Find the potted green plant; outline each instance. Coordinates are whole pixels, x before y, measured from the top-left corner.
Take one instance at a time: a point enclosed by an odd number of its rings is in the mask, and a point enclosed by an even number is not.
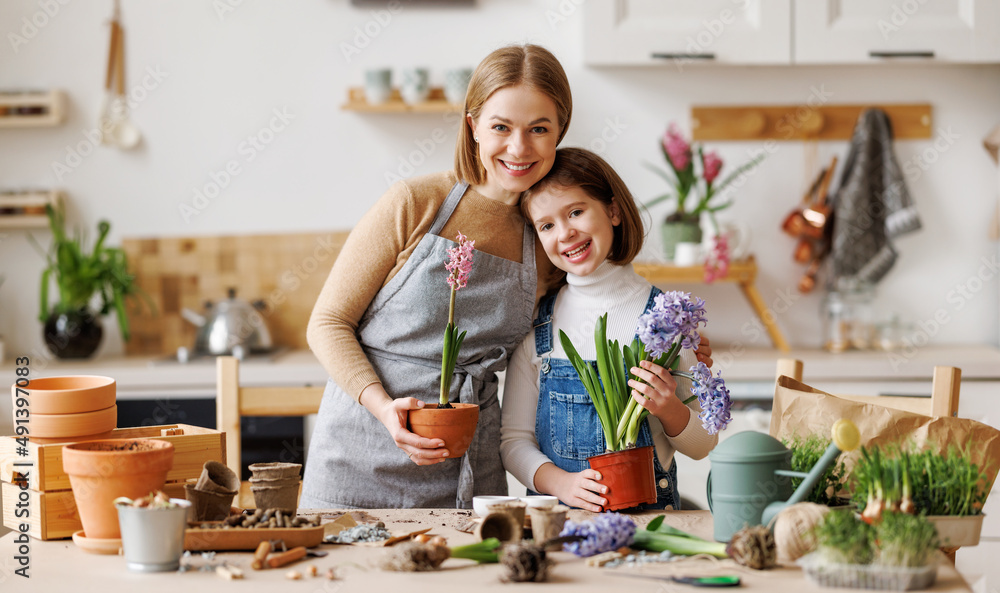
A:
[[[99,318],[115,310],[123,339],[127,341],[130,337],[128,320],[124,303],[138,295],[146,296],[137,286],[134,275],[130,273],[125,252],[120,248],[106,246],[105,241],[111,226],[105,219],[98,222],[98,237],[92,249],[88,249],[85,234],[78,230],[72,237],[65,232],[65,207],[48,204],[46,209],[53,240],[47,251],[36,244],[48,262],[41,275],[39,319],[44,323],[44,340],[50,351],[59,358],[85,358],[91,356],[99,346],[104,333]],[[50,304],[49,295],[52,281],[56,286],[57,301]],[[99,305],[95,310],[91,303],[99,297]]]
[[[642,380],[628,371],[642,360],[649,360],[668,368],[674,367],[682,347],[696,350],[700,340],[697,327],[706,323],[704,300],[677,290],[656,295],[652,309],[640,317],[637,338],[623,348],[606,337],[607,314],[599,317],[595,329],[596,361],[584,361],[566,334],[560,330],[561,344],[588,393],[595,408],[605,438],[606,453],[588,458],[591,468],[599,470],[608,489],[606,510],[616,510],[656,501],[652,446],[636,447],[642,423],[648,415],[648,410],[636,403],[628,386],[628,379]],[[730,398],[721,375],[714,377],[704,363],[699,363],[687,372],[671,370],[672,374],[692,380],[692,395],[684,401],[685,405],[697,398],[703,411],[698,415],[709,434],[724,429],[730,420]]]
[[[968,451],[953,446],[941,453],[926,449],[914,452],[901,447],[862,449],[860,458],[854,467],[851,476],[854,488],[853,500],[865,520],[874,524],[879,522],[884,512],[893,511],[924,515],[938,530],[942,545],[953,548],[978,545],[984,517],[982,510],[989,492],[988,476],[972,463]]]
[[[683,242],[702,243],[701,214],[705,213],[714,221],[715,213],[733,205],[732,197],[721,203],[712,203],[723,190],[744,173],[759,164],[764,158],[763,152],[744,164],[716,184],[724,163],[716,151],[704,151],[704,146],[693,144],[682,135],[676,124],[671,123],[660,143],[660,149],[669,167],[669,171],[649,164],[649,168],[665,179],[672,187],[672,191],[657,197],[644,205],[648,207],[670,199],[676,200],[676,209],[667,216],[661,227],[661,234],[665,258],[673,261],[676,244]],[[693,206],[687,199],[695,194]]]
[[[478,420],[479,408],[476,404],[449,402],[450,391],[458,354],[465,337],[466,331],[459,332],[454,320],[456,292],[467,285],[473,262],[474,241],[459,233],[456,239],[458,246],[448,249],[449,259],[445,267],[449,273],[446,280],[450,288],[449,316],[443,339],[442,360],[438,403],[427,404],[423,409],[409,410],[408,423],[411,431],[421,436],[443,440],[451,458],[463,456],[471,444]]]
[[[781,442],[792,452],[790,462],[792,472],[807,473],[819,462],[833,440],[814,433],[803,438],[798,436],[790,440],[786,439]],[[844,483],[847,477],[847,471],[842,459],[827,468],[820,479],[803,501],[831,507],[843,506],[849,504],[849,500],[842,498],[839,494],[844,487]],[[798,489],[804,478],[791,477],[791,487],[793,491]]]

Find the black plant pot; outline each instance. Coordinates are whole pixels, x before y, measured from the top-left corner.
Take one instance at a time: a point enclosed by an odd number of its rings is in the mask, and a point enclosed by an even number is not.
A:
[[[44,325],[43,335],[47,348],[57,357],[63,359],[80,359],[87,358],[94,354],[101,342],[103,335],[103,331],[100,319],[87,310],[62,314],[51,314]]]

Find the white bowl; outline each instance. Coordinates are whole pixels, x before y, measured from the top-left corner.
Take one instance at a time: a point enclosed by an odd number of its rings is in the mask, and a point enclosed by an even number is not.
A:
[[[516,497],[506,496],[475,496],[473,499],[474,510],[477,515],[484,518],[488,513],[489,515],[488,507],[495,504],[507,502],[512,502],[518,500]]]
[[[525,496],[520,498],[520,500],[526,503],[529,508],[552,509],[558,502],[557,496],[543,495],[533,495],[531,496]]]

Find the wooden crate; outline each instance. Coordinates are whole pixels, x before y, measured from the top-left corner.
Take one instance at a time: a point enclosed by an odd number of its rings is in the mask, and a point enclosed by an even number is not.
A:
[[[167,474],[167,482],[183,481],[189,478],[196,478],[200,476],[205,461],[214,460],[226,463],[225,433],[217,430],[181,424],[115,429],[109,438],[151,438],[174,443],[174,458],[173,469]],[[16,437],[0,437],[0,481],[12,483],[20,479],[21,475],[14,463],[30,463],[28,470],[28,485],[30,489],[43,492],[70,489],[69,479],[62,468],[62,447],[70,443],[39,444],[29,442],[27,456],[18,455]],[[180,429],[184,434],[165,434]]]
[[[1,482],[3,505],[3,525],[11,529],[18,530],[21,523],[27,523],[29,527],[28,535],[39,540],[69,539],[73,533],[83,528],[77,510],[72,490],[45,492],[26,490],[28,498],[26,503],[29,514],[27,517],[16,517],[15,512],[21,491],[19,486],[11,483]],[[165,484],[163,491],[171,497],[184,498],[184,481]]]
[[[68,538],[81,527],[68,475],[62,469],[62,448],[69,443],[40,444],[28,442],[26,455],[19,455],[16,437],[0,437],[0,478],[3,490],[3,524],[11,529],[26,521],[30,526],[29,535],[41,540]],[[172,496],[184,498],[183,485],[187,479],[199,478],[205,461],[214,460],[226,463],[225,432],[183,424],[116,429],[109,438],[150,438],[174,443],[174,466],[167,476],[165,491]],[[26,473],[27,477],[30,516],[27,521],[14,515],[21,492],[19,485]],[[14,465],[21,463],[31,464],[27,466]]]

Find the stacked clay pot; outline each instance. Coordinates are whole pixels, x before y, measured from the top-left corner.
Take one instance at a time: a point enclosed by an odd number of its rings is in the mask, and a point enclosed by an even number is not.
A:
[[[117,425],[116,384],[114,379],[101,376],[79,375],[38,378],[31,380],[26,387],[11,386],[16,426],[18,409],[30,409],[30,439],[35,442],[46,443],[82,441],[109,437]],[[28,400],[25,406],[16,405],[19,397]]]
[[[260,509],[279,509],[293,513],[297,508],[300,485],[300,478],[301,464],[277,462],[252,464],[248,467],[252,473],[250,480],[251,487],[256,507]]]

